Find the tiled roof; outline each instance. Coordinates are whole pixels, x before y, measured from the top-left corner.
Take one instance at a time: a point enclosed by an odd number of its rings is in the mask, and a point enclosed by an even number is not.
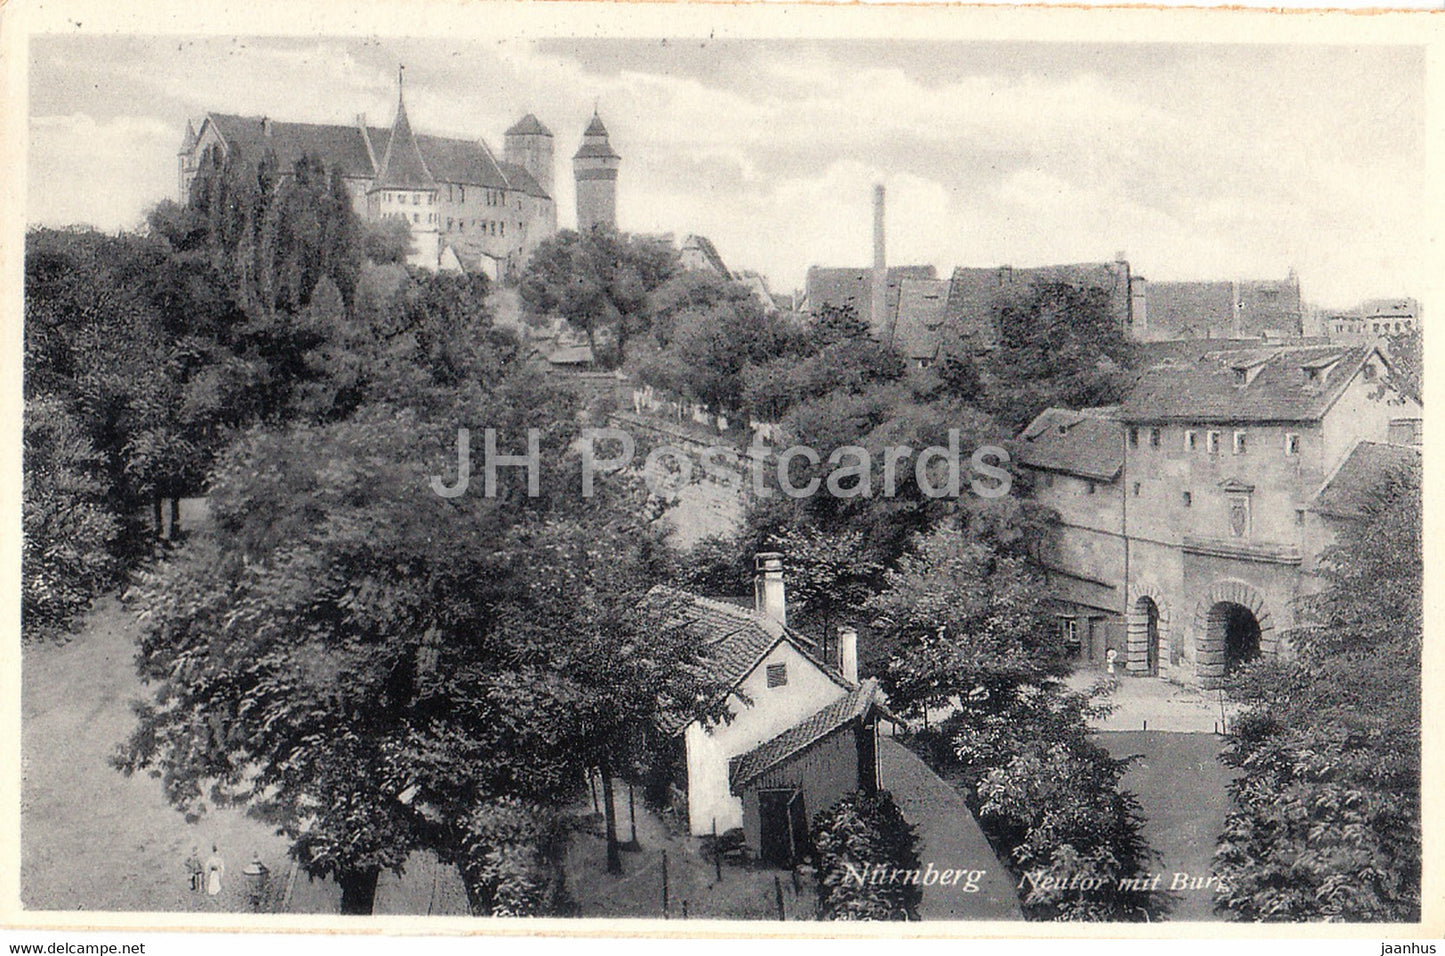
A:
[[[700,644],[703,665],[710,679],[728,691],[737,686],[778,643],[787,641],[839,685],[851,689],[849,684],[833,670],[819,662],[813,652],[813,642],[789,628],[748,608],[702,597],[669,587],[657,586],[649,591],[643,605],[674,616],[667,623],[684,627]],[[682,729],[690,720],[679,715],[668,715],[659,722],[666,733],[673,733]]]
[[[484,143],[473,140],[427,135],[411,135],[408,121],[405,135],[394,150],[392,129],[369,127],[366,131],[374,150],[386,143],[386,151],[377,157],[377,164],[387,170],[388,184],[401,188],[433,188],[437,182],[519,191],[540,198],[550,198],[529,172],[520,165],[497,161]],[[330,168],[339,168],[347,177],[373,179],[379,176],[360,128],[355,126],[271,122],[269,136],[264,133],[264,118],[212,113],[208,114],[230,149],[239,148],[241,155],[257,159],[266,148],[274,151],[284,170],[304,156],[317,156]],[[414,146],[410,150],[404,145],[408,135]]]
[[[551,198],[527,169],[517,164],[502,161],[497,163],[510,188],[538,198],[546,199]]]
[[[550,137],[554,134],[532,113],[528,113],[506,131],[506,135],[542,135]]]
[[[731,272],[726,266],[715,246],[706,236],[691,234],[685,239],[682,248],[683,253],[694,248],[717,274],[725,278],[731,278]]]
[[[377,176],[374,189],[429,189],[435,187],[436,181],[422,156],[418,142],[412,131],[403,101],[399,100],[397,113]]]
[[[941,331],[948,295],[949,283],[941,280],[905,278],[900,284],[899,299],[893,330],[892,345],[906,358],[918,360],[932,360],[937,356],[941,343]]]
[[[1311,504],[1311,510],[1331,517],[1348,518],[1368,518],[1373,497],[1390,474],[1408,469],[1419,469],[1421,462],[1421,451],[1418,446],[1362,441],[1355,445],[1349,454],[1322,486]]]
[[[1329,339],[1323,336],[1291,339],[1284,343],[1278,342],[1270,343],[1258,338],[1230,339],[1172,339],[1136,342],[1133,347],[1138,367],[1190,365],[1199,362],[1203,357],[1211,353],[1239,350],[1255,350],[1272,346],[1287,345],[1291,347],[1322,346],[1331,344]]]
[[[1018,459],[1023,465],[1037,469],[1066,473],[1103,481],[1114,481],[1123,466],[1123,430],[1118,421],[1098,410],[1077,411],[1060,408],[1048,408],[1025,428],[1015,443]]]
[[[950,330],[983,346],[993,346],[998,338],[997,317],[999,308],[1011,299],[1027,293],[1037,283],[1063,283],[1084,288],[1098,288],[1107,293],[1110,312],[1118,329],[1125,330],[1129,316],[1129,275],[1127,263],[1105,262],[1016,268],[1007,266],[991,268],[956,268],[950,279],[945,321]]]
[[[246,117],[228,114],[210,113],[206,119],[214,124],[229,150],[236,150],[250,161],[257,160],[266,149],[273,150],[283,169],[288,168],[304,156],[319,156],[328,167],[339,168],[348,177],[371,178],[375,172],[359,127],[349,126],[292,123],[271,121],[269,137],[264,130],[266,120],[262,117]],[[373,130],[373,136],[385,136],[386,130]]]
[[[416,145],[428,171],[437,182],[463,184],[495,189],[506,189],[509,184],[499,164],[482,144],[474,141],[426,135],[415,136]]]
[[[1278,332],[1297,335],[1301,329],[1301,309],[1299,285],[1295,279],[1269,280],[1174,282],[1146,282],[1145,287],[1145,311],[1148,334],[1174,337],[1211,338]]]
[[[584,141],[575,154],[573,158],[620,158],[607,142],[589,143]]]
[[[747,753],[730,760],[729,773],[730,788],[733,794],[740,795],[743,788],[754,779],[854,720],[864,716],[875,705],[881,707],[877,681],[869,678],[852,691]]]
[[[871,292],[872,270],[868,268],[809,267],[806,279],[809,308],[815,313],[825,304],[837,307],[852,305],[859,319],[875,328],[887,328],[897,310],[902,282],[907,279],[937,279],[936,269],[931,265],[891,266],[886,270],[886,304],[888,315],[875,322],[872,316]]]
[[[584,132],[584,136],[595,136],[608,137],[608,131],[600,118],[600,115],[594,111],[594,114]]]
[[[1379,352],[1370,346],[1335,345],[1298,347],[1283,346],[1210,352],[1191,363],[1159,365],[1144,370],[1120,409],[1120,421],[1272,422],[1319,420],[1351,381],[1369,354]],[[1314,369],[1313,378],[1305,369]]]

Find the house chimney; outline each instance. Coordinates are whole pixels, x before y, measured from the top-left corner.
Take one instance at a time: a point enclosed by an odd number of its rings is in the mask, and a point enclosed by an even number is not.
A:
[[[762,552],[755,556],[756,573],[755,578],[755,607],[758,614],[776,621],[781,624],[786,624],[786,599],[783,573],[782,554],[777,552]]]
[[[887,276],[885,230],[885,189],[881,183],[874,186],[874,213],[873,234],[874,256],[871,283],[871,316],[870,323],[875,333],[882,334],[886,331],[888,322],[887,311]]]
[[[263,116],[261,122],[263,136],[268,137],[272,136],[272,122],[268,116]]]
[[[838,670],[846,680],[856,685],[858,681],[857,630],[853,625],[843,625],[838,630],[837,652],[838,656]]]

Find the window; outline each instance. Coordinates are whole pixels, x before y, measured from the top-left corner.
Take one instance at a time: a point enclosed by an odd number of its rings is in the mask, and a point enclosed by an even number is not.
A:
[[[1296,509],[1295,513],[1297,525],[1303,525],[1305,522],[1305,509]]]
[[[1242,431],[1237,431],[1233,433],[1233,455],[1245,455],[1247,452],[1247,433]]]
[[[787,685],[788,680],[787,675],[786,663],[767,664],[766,673],[767,688],[773,688]]]
[[[499,224],[500,234],[505,237],[505,221],[501,221]]]
[[[458,201],[462,203],[466,202],[465,186],[458,186],[459,193],[459,197]]]
[[[1286,456],[1294,456],[1299,454],[1299,435],[1295,433],[1287,433],[1285,436],[1285,443],[1284,448]]]
[[[1192,493],[1188,491],[1184,491],[1182,494],[1182,502],[1184,507],[1188,508],[1192,506]]]
[[[1209,454],[1213,455],[1217,454],[1219,449],[1220,433],[1217,431],[1208,431],[1207,436],[1206,449]]]
[[[1141,483],[1137,481],[1132,484],[1132,492],[1133,496],[1137,497],[1140,495],[1141,487]]]
[[[1197,433],[1191,429],[1184,432],[1184,449],[1188,452],[1192,452],[1196,450],[1197,446]]]
[[[1060,626],[1060,635],[1066,645],[1070,646],[1078,644],[1078,638],[1077,621],[1073,618],[1060,618],[1059,622]]]
[[[1380,324],[1377,322],[1373,324],[1373,329],[1374,333],[1379,333],[1380,329]]]
[[[419,224],[420,220],[420,214],[413,212],[412,215],[412,222],[415,224]]]
[[[1151,447],[1156,448],[1160,447],[1161,441],[1161,431],[1157,428],[1152,428],[1150,431],[1150,443]]]
[[[1128,435],[1130,447],[1138,447],[1139,441],[1139,430],[1134,427],[1130,427]]]
[[[1086,482],[1087,486],[1087,494],[1092,495],[1096,494],[1096,485],[1094,481],[1090,480]]]
[[[434,193],[427,193],[427,205],[434,205],[436,197]]]

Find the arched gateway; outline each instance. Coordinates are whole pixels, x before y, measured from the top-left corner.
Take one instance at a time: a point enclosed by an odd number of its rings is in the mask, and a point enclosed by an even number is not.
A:
[[[1215,584],[1199,603],[1195,614],[1194,629],[1197,636],[1196,675],[1202,687],[1213,689],[1221,686],[1226,674],[1235,667],[1259,656],[1272,657],[1278,652],[1278,640],[1273,619],[1261,596],[1250,586],[1238,581],[1226,581]]]

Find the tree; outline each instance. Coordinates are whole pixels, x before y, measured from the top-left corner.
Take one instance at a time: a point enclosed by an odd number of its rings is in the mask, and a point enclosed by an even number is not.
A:
[[[817,854],[818,918],[829,920],[917,920],[922,891],[917,882],[890,879],[895,872],[912,873],[920,870],[917,835],[887,791],[875,794],[851,793],[829,809],[817,814],[811,824],[811,838]],[[870,882],[869,874],[882,871],[886,878]]]
[[[113,579],[118,566],[113,552],[119,533],[118,522],[107,507],[103,460],[78,423],[56,398],[40,397],[26,401],[24,424],[24,488],[22,569],[22,635],[27,638],[63,631]]]
[[[999,310],[999,346],[985,354],[982,371],[985,379],[984,408],[1014,435],[1048,406],[1079,408],[1117,403],[1123,397],[1133,362],[1132,348],[1109,306],[1109,293],[1102,288],[1059,282],[1038,282],[1015,301],[1004,303]]]
[[[1302,600],[1299,613],[1303,626],[1287,635],[1295,650],[1294,659],[1253,663],[1230,683],[1230,694],[1248,707],[1234,722],[1224,760],[1242,771],[1232,788],[1234,803],[1216,852],[1216,870],[1225,885],[1217,904],[1234,918],[1261,921],[1326,920],[1412,922],[1420,919],[1422,850],[1420,825],[1421,653],[1423,637],[1421,483],[1418,466],[1385,474],[1362,519],[1347,523],[1320,561],[1323,590]]]
[[[862,532],[853,529],[830,535],[811,526],[786,530],[772,544],[787,557],[788,573],[789,617],[792,624],[815,630],[826,658],[830,639],[837,627],[862,612],[863,605],[882,584],[883,565],[870,555]]]
[[[676,252],[666,242],[622,234],[602,225],[583,233],[563,231],[541,243],[529,259],[519,287],[523,304],[535,318],[556,313],[586,337],[595,357],[607,368],[619,367],[626,359],[628,341],[633,335],[646,330],[650,321],[649,296],[676,271]],[[609,347],[605,354],[598,349],[605,340]]]

